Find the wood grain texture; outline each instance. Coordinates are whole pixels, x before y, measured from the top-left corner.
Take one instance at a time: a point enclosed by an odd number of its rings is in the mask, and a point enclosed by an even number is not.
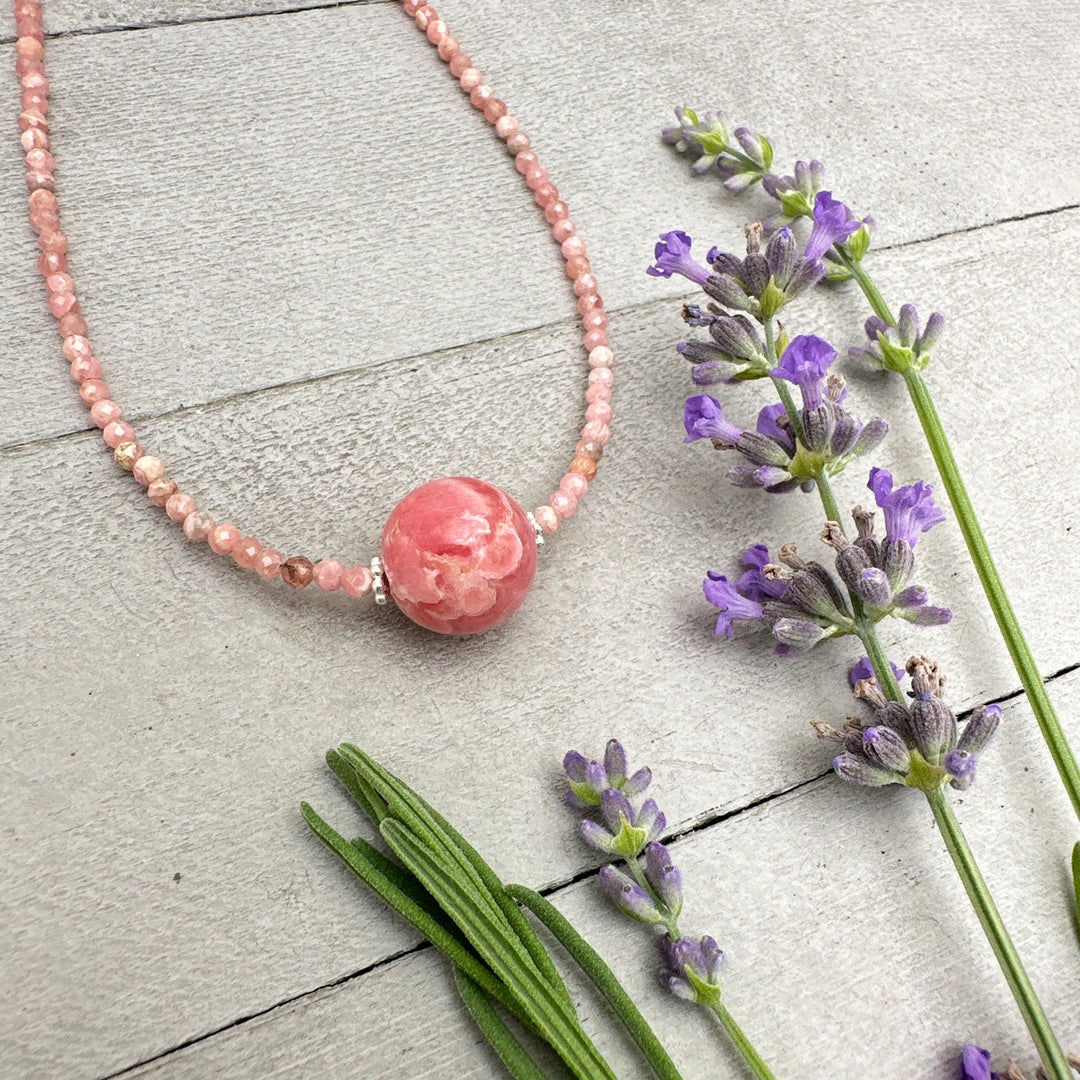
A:
[[[447,71],[393,3],[375,3],[49,41],[58,176],[76,273],[100,356],[119,399],[137,417],[552,323],[571,312],[556,251],[499,142],[457,91]],[[677,294],[681,286],[643,275],[655,234],[678,224],[709,245],[769,209],[762,197],[723,198],[713,178],[695,178],[656,135],[678,101],[719,107],[775,136],[779,163],[814,155],[826,160],[835,189],[879,221],[878,242],[888,245],[1079,202],[1080,122],[1045,52],[1067,67],[1080,41],[1080,8],[1070,5],[910,5],[901,17],[886,6],[844,0],[819,18],[803,4],[777,4],[768,37],[734,5],[712,4],[705,33],[701,5],[651,3],[633,13],[616,3],[512,5],[461,1],[445,11],[457,33],[529,132],[585,236],[610,309]],[[0,343],[9,399],[0,444],[85,428],[87,419],[67,382],[34,266],[35,244],[25,222],[21,158],[14,143],[0,164],[0,265],[0,307],[11,312],[11,330]],[[791,45],[781,45],[779,26],[795,27]]]
[[[993,1049],[996,1066],[1010,1056],[1029,1066],[1033,1058],[1022,1022],[972,917],[921,797],[913,791],[866,792],[829,779],[680,840],[670,848],[683,873],[688,901],[681,921],[686,933],[714,932],[728,956],[725,1000],[779,1076],[805,1075],[857,1080],[872,1076],[930,1080],[955,1075],[961,1042],[970,1039]],[[357,980],[308,997],[127,1074],[125,1080],[319,1076],[328,1080],[364,1075],[395,1078],[499,1075],[456,1000],[444,963],[430,951],[403,958]],[[959,800],[964,825],[1058,1033],[1070,1046],[1080,1042],[1080,999],[1061,839],[1071,828],[1069,807],[1019,704],[1007,707],[999,743],[982,761],[979,782]],[[654,980],[658,961],[649,930],[615,915],[590,878],[556,894],[557,904],[609,961],[660,1034],[687,1080],[738,1080],[747,1074],[704,1014],[664,995]],[[607,1034],[612,1020],[576,979],[570,982],[588,1030],[598,1037],[620,1077],[649,1076],[621,1041]],[[1080,706],[1080,676],[1073,674],[1054,684],[1063,707],[1074,714]]]

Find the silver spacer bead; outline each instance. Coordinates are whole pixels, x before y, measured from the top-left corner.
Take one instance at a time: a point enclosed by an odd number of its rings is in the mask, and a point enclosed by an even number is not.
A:
[[[377,556],[371,560],[370,568],[372,575],[372,590],[375,603],[380,606],[386,605],[388,601],[387,595],[382,560]]]
[[[537,546],[543,546],[545,539],[542,528],[536,519],[532,511],[527,511],[525,516],[534,529]]]

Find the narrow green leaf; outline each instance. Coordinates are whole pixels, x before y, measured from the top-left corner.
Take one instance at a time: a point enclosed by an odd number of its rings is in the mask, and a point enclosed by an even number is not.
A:
[[[506,892],[529,908],[562,945],[609,1003],[628,1030],[656,1075],[663,1080],[682,1080],[681,1075],[657,1037],[615,975],[600,956],[553,905],[538,893],[524,886],[512,884],[506,886]]]
[[[532,1059],[503,1021],[487,996],[475,981],[470,978],[460,967],[454,965],[453,970],[459,994],[475,1022],[515,1080],[547,1080],[547,1076]]]
[[[387,812],[386,805],[373,789],[360,778],[353,766],[342,757],[336,750],[331,749],[326,752],[326,762],[343,785],[356,800],[367,817],[377,826]]]
[[[1077,843],[1074,847],[1072,855],[1072,871],[1075,901],[1078,930],[1080,930],[1080,843]]]
[[[370,862],[365,858],[364,854],[339,834],[305,801],[300,805],[305,820],[318,837],[333,851],[386,903],[406,919],[453,962],[463,968],[485,991],[497,999],[516,1015],[521,1016],[520,1009],[515,999],[475,954],[418,904],[397,887]]]

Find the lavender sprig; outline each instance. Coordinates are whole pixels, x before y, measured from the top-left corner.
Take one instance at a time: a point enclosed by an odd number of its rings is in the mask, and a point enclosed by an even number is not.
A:
[[[601,889],[617,909],[630,918],[662,929],[658,942],[663,964],[658,979],[665,989],[682,1000],[699,1004],[714,1013],[758,1080],[775,1080],[774,1076],[727,1009],[722,999],[724,957],[715,940],[707,935],[697,940],[682,935],[679,924],[683,903],[682,877],[668,847],[658,841],[667,821],[653,798],[641,800],[652,778],[648,767],[637,770],[628,780],[625,749],[613,738],[606,746],[603,762],[591,761],[574,749],[565,755],[563,766],[569,785],[566,800],[572,807],[599,814],[600,820],[584,819],[581,823],[581,836],[593,849],[622,857],[626,871],[608,863],[597,873]]]

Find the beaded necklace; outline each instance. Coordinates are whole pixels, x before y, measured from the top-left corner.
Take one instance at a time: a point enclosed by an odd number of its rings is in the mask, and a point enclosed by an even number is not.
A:
[[[613,357],[606,330],[608,322],[584,245],[563,201],[525,135],[431,5],[403,0],[403,10],[437,50],[462,89],[505,145],[561,249],[577,301],[589,367],[586,421],[569,468],[549,502],[527,513],[507,494],[486,481],[464,477],[437,478],[414,489],[394,508],[383,530],[381,553],[365,565],[284,555],[229,523],[218,523],[167,475],[163,461],[147,453],[110,393],[88,337],[67,258],[68,240],[61,230],[47,115],[50,86],[44,74],[41,5],[35,0],[15,0],[16,66],[22,89],[19,123],[26,162],[31,226],[39,238],[39,270],[80,397],[118,464],[146,488],[148,499],[182,527],[184,535],[268,579],[279,579],[296,590],[313,584],[325,591],[343,590],[349,597],[372,596],[376,604],[385,604],[389,595],[409,619],[444,634],[472,634],[498,625],[522,604],[534,578],[538,545],[574,513],[594,476],[609,436]]]

